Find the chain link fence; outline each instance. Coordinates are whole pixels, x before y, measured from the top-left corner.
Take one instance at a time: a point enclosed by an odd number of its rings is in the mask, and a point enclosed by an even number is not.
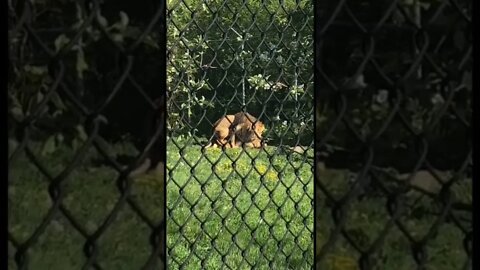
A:
[[[169,63],[167,72],[169,80],[168,102],[167,187],[167,240],[169,269],[312,269],[313,265],[313,115],[313,7],[310,2],[244,1],[229,1],[177,0],[169,3],[168,32]],[[267,127],[262,136],[263,147],[235,147],[225,149],[205,146],[214,143],[221,132],[214,134],[212,129],[223,116],[233,116],[240,112],[247,112]],[[230,122],[225,122],[224,134],[241,134],[229,131]]]
[[[313,269],[434,269],[471,269],[472,232],[471,119],[471,1],[291,1],[176,0],[155,2],[42,0],[33,2],[9,0],[9,97],[8,269],[164,269],[167,262],[168,269]],[[261,147],[206,148],[216,137],[212,128],[218,119],[241,112],[248,112],[265,125]],[[228,137],[238,134],[227,126]]]
[[[316,248],[315,265],[319,269],[472,269],[472,147],[471,124],[472,70],[471,1],[318,1],[315,7],[315,34],[316,136]]]
[[[17,1],[8,1],[9,15],[9,81],[8,85],[9,119],[8,239],[9,269],[165,269],[165,196],[163,168],[165,163],[166,25],[166,10],[164,1],[133,5],[127,1]],[[136,168],[143,164],[139,169],[153,171],[146,177],[128,177],[141,173]]]

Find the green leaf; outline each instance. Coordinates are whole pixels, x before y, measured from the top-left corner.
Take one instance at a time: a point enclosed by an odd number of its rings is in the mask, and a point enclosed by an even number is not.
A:
[[[104,17],[99,13],[97,15],[97,20],[100,25],[105,28],[108,26],[108,22],[106,18]]]
[[[63,134],[59,133],[55,135],[56,143],[58,144],[62,144],[64,142],[64,138]]]
[[[56,149],[56,139],[54,135],[49,137],[48,138],[43,145],[41,153],[42,156],[48,155],[54,153]]]
[[[19,143],[14,139],[13,138],[9,138],[8,141],[8,155],[10,156],[17,148]]]
[[[75,150],[79,149],[80,145],[79,140],[75,138],[74,138],[71,143],[71,146],[73,150]]]
[[[23,120],[25,116],[21,107],[16,107],[18,106],[14,107],[10,110],[13,118],[18,121],[22,121]]]
[[[87,140],[88,139],[88,135],[87,135],[83,126],[79,125],[78,125],[74,128],[77,130],[78,138],[83,142]]]
[[[36,75],[43,75],[47,74],[47,67],[45,66],[35,66],[25,65],[24,68],[25,71],[31,74]]]
[[[40,91],[38,92],[37,93],[36,98],[37,104],[41,103],[44,98],[44,96]]]
[[[472,88],[472,72],[468,71],[465,71],[462,77],[462,82],[470,91]]]
[[[54,42],[55,50],[58,53],[64,46],[70,42],[70,39],[64,34],[62,34],[56,38]]]
[[[119,43],[123,42],[123,35],[118,33],[114,33],[113,35],[112,33],[112,40],[114,40],[114,41]]]
[[[129,23],[129,19],[127,14],[125,12],[121,11],[119,12],[120,20],[120,24],[124,27],[122,28],[126,28],[127,27]]]
[[[77,52],[77,56],[76,67],[77,74],[79,78],[83,78],[83,72],[87,70],[88,70],[88,65],[86,62],[83,50],[81,49],[80,48]]]
[[[55,106],[60,110],[62,110],[62,111],[66,109],[66,107],[63,101],[60,97],[57,92],[53,92],[50,99]]]

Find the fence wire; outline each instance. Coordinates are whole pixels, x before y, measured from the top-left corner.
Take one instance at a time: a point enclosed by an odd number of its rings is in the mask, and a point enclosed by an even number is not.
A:
[[[9,269],[165,269],[165,224],[162,185],[149,188],[154,191],[147,194],[131,172],[146,161],[159,169],[165,161],[165,132],[166,47],[165,42],[166,22],[165,1],[134,7],[126,2],[116,1],[9,1],[9,151]],[[140,139],[138,150],[122,150],[118,143],[114,146],[113,140],[121,141],[117,126],[128,124],[129,119],[142,122],[151,136]],[[163,182],[163,170],[155,181]],[[140,116],[134,112],[142,108]],[[152,211],[153,206],[161,210]]]
[[[335,2],[316,2],[315,44],[316,128],[316,251],[315,262],[318,269],[472,269],[472,205],[471,197],[472,187],[471,104],[472,84],[471,1],[339,1]],[[335,179],[332,168],[348,168],[349,173]]]
[[[125,0],[107,1],[12,1],[8,1],[9,58],[8,109],[9,176],[8,269],[166,269],[230,269],[313,269],[444,269],[472,269],[472,183],[471,110],[472,82],[471,1],[288,1],[178,0],[134,3]],[[234,147],[227,149],[205,147],[217,139],[212,129],[219,118],[247,111],[266,126],[261,138],[247,137],[251,141],[261,141],[261,147]]]
[[[168,8],[169,55],[168,70],[169,81],[167,165],[167,231],[168,263],[169,269],[311,269],[313,265],[313,104],[312,38],[313,11],[311,3],[260,1],[181,1],[172,1]],[[219,135],[212,132],[217,120],[226,115],[225,134],[241,134],[228,129],[235,123],[227,122],[230,115],[233,122],[237,121],[236,113],[247,112],[265,125],[266,131],[257,135],[263,135],[256,144],[260,148],[250,147],[209,147],[211,142],[215,146]]]

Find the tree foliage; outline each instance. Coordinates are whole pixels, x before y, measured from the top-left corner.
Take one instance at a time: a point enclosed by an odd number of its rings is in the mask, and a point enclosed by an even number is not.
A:
[[[313,8],[312,2],[291,0],[280,1],[186,0],[169,0],[167,30],[168,63],[167,68],[169,130],[176,135],[189,133],[198,136],[210,136],[211,124],[225,113],[234,113],[244,109],[262,119],[269,126],[268,139],[274,143],[291,144],[309,144],[312,135],[313,119]],[[399,100],[402,114],[416,133],[425,133],[432,143],[445,144],[445,140],[463,140],[468,131],[460,123],[470,123],[471,107],[471,36],[465,17],[469,8],[467,1],[460,1],[458,6],[444,5],[443,1],[405,1],[390,11],[390,1],[381,1],[373,8],[364,1],[356,1],[343,8],[332,25],[325,31],[321,44],[320,58],[322,69],[331,81],[320,80],[317,111],[317,133],[320,138],[336,122],[338,101],[331,85],[345,86],[347,114],[361,137],[366,139],[382,127]],[[9,95],[10,126],[14,126],[33,113],[42,115],[34,127],[50,130],[43,136],[54,136],[59,142],[68,137],[81,138],[83,119],[80,108],[67,96],[73,96],[90,109],[98,108],[111,94],[126,68],[129,58],[119,50],[137,42],[157,10],[127,1],[102,1],[99,10],[79,3],[57,0],[33,1],[31,28],[52,53],[60,55],[58,64],[65,65],[61,86],[54,86],[58,74],[52,73],[51,57],[26,29],[13,27],[21,18],[22,5],[14,1],[9,2],[9,48],[10,52]],[[130,133],[133,139],[142,138],[145,115],[152,111],[145,97],[155,98],[158,94],[161,55],[158,31],[151,29],[133,54],[134,59],[129,76],[104,111],[110,129],[101,131],[104,136],[113,140]],[[412,136],[398,120],[387,126],[386,135],[377,141],[387,147],[402,145]],[[340,126],[328,142],[347,148],[356,147],[346,126]],[[324,2],[322,24],[327,22],[334,3]],[[423,46],[426,52],[415,70],[409,70],[419,58]],[[48,106],[36,111],[47,95]],[[375,28],[386,12],[390,12],[380,27]],[[85,32],[76,36],[86,22]]]

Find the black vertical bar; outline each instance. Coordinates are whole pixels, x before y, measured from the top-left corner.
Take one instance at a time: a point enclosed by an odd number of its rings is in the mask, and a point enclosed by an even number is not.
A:
[[[159,70],[159,92],[154,94],[156,98],[155,100],[156,110],[152,125],[157,136],[149,154],[150,161],[150,166],[149,170],[154,170],[158,172],[163,172],[163,198],[164,202],[163,207],[163,219],[161,222],[155,229],[154,236],[158,239],[153,239],[159,250],[159,259],[163,262],[163,266],[159,269],[167,269],[166,220],[167,207],[166,190],[166,177],[167,173],[166,168],[166,163],[167,159],[166,155],[167,151],[166,146],[167,138],[166,134],[167,112],[167,83],[166,79],[167,73],[167,28],[166,24],[167,20],[166,4],[166,0],[161,0],[158,2],[154,1],[152,5],[157,6],[160,10],[160,17],[158,21],[159,45]],[[144,269],[158,269],[152,264],[147,264]]]
[[[161,134],[162,141],[160,142],[164,145],[162,154],[163,156],[163,177],[164,175],[163,184],[163,194],[164,200],[163,219],[162,226],[163,224],[161,239],[163,239],[163,252],[161,252],[162,259],[164,262],[164,269],[167,269],[167,243],[166,239],[167,205],[167,168],[166,164],[167,160],[167,138],[166,134],[167,130],[166,126],[167,122],[167,24],[167,13],[166,11],[167,7],[166,0],[161,0],[160,3],[161,12],[160,27],[160,42],[161,60],[160,71],[161,81],[160,91],[161,96],[160,101],[163,106],[159,106],[162,111],[160,112],[163,117],[159,120],[163,122],[161,126],[162,127]]]
[[[167,176],[166,163],[167,159],[166,155],[167,151],[166,146],[167,138],[166,134],[167,112],[166,108],[167,96],[167,83],[166,81],[167,71],[166,67],[167,63],[167,51],[166,0],[162,0],[153,3],[160,9],[160,15],[157,28],[159,35],[159,40],[158,44],[160,53],[158,57],[159,63],[159,92],[154,94],[155,100],[155,113],[151,123],[152,131],[149,136],[156,136],[154,144],[149,151],[148,158],[150,162],[146,171],[154,171],[163,175],[163,214],[162,221],[155,227],[152,235],[152,239],[155,256],[157,256],[163,263],[160,268],[155,264],[155,260],[149,260],[142,270],[156,269],[167,269],[166,218],[167,209],[166,188],[166,174]],[[145,172],[143,169],[141,173]]]
[[[314,191],[313,214],[314,218],[313,231],[313,256],[314,260],[313,264],[313,268],[317,270],[317,261],[316,257],[317,243],[316,239],[317,231],[317,174],[317,156],[317,136],[320,134],[317,134],[317,113],[318,93],[320,90],[320,54],[321,47],[320,36],[320,6],[318,0],[313,0],[314,16],[314,29],[313,33],[314,55],[314,96],[313,100],[314,104],[313,109],[314,116],[313,117],[314,128],[313,132],[314,136],[314,158],[313,167]]]
[[[10,168],[8,160],[9,156],[9,149],[8,144],[4,144],[3,149],[7,154],[3,154],[5,159],[3,168],[8,168],[7,170],[3,170],[5,180],[3,181],[4,187],[4,194],[7,193],[8,195],[8,190],[10,182],[9,174]],[[8,43],[4,43],[6,47],[7,57],[7,72],[3,73],[6,78],[3,80],[9,82],[9,77],[13,75],[11,71],[13,70],[11,63],[10,48],[10,35],[8,38]],[[8,113],[4,115],[5,119],[5,123],[7,123],[7,127],[4,131],[5,140],[9,141],[8,140],[8,135],[10,127],[9,117],[8,110],[9,106],[7,95],[3,94],[1,98],[4,99],[2,102],[4,110]],[[7,242],[4,253],[2,254],[7,254],[5,259],[4,264],[5,269],[8,269],[8,242],[11,242],[10,237],[10,233],[8,233],[8,239],[4,233],[5,240],[2,239],[3,243]],[[5,1],[3,5],[4,14],[6,19],[6,23],[8,34],[10,34],[10,28],[8,24],[10,12],[7,1]],[[8,220],[8,208],[5,206],[9,204],[9,198],[7,195],[4,199],[4,208],[5,213],[3,214],[4,220]],[[8,223],[4,222],[6,228],[4,232],[8,230]]]

